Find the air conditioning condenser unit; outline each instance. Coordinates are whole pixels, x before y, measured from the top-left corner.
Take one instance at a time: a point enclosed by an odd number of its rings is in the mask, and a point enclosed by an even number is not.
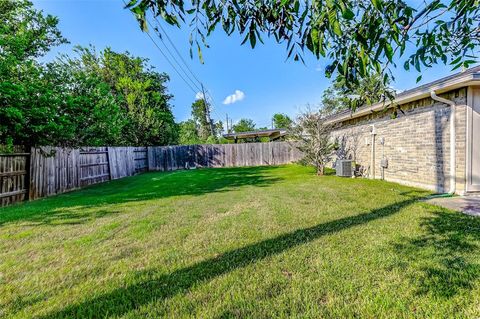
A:
[[[353,171],[352,167],[353,161],[351,160],[337,160],[336,163],[336,174],[337,176],[346,177],[352,177],[353,173]]]

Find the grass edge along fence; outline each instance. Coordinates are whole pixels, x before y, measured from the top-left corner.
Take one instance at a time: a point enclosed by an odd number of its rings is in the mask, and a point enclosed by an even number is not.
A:
[[[171,171],[183,169],[210,167],[236,167],[286,164],[300,160],[302,156],[300,151],[291,143],[287,142],[193,145],[138,147],[102,147],[64,148],[47,146],[43,147],[31,148],[29,152],[18,152],[7,154],[0,154],[0,206],[7,206],[14,203],[41,198],[63,193],[90,185],[130,176],[147,171]]]

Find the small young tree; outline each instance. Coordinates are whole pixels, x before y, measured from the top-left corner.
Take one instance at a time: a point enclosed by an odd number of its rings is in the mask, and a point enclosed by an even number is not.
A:
[[[313,165],[316,169],[318,175],[323,175],[324,173],[325,165],[329,162],[334,151],[335,145],[331,140],[330,134],[332,129],[331,125],[325,124],[326,114],[324,110],[315,111],[307,110],[306,112],[302,112],[297,118],[293,129],[292,134],[296,142],[295,146],[305,155],[300,162],[305,165]]]

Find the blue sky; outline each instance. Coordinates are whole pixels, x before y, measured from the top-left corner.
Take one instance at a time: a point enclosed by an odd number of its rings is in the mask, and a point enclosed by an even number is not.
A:
[[[226,113],[235,121],[241,118],[252,118],[258,126],[270,126],[272,114],[279,112],[288,114],[293,117],[308,104],[315,105],[319,103],[323,90],[330,85],[330,80],[325,78],[323,72],[327,61],[318,61],[306,53],[306,64],[286,60],[286,51],[285,47],[265,38],[265,45],[259,44],[253,51],[248,45],[240,46],[241,38],[237,36],[228,37],[221,31],[216,32],[208,40],[210,48],[203,51],[205,63],[201,64],[196,57],[189,59],[189,29],[186,25],[182,30],[163,23],[169,35],[195,74],[206,86],[214,100],[212,117],[217,120],[224,120]],[[123,2],[119,0],[33,0],[35,7],[60,18],[59,27],[63,34],[72,44],[56,48],[45,59],[53,59],[59,52],[70,53],[74,45],[93,45],[99,50],[109,46],[116,51],[128,51],[135,55],[149,58],[151,63],[160,71],[167,72],[170,76],[169,90],[174,95],[173,112],[178,122],[190,117],[190,105],[195,99],[195,93],[182,80],[167,62],[147,36],[141,32],[136,21],[129,11],[123,9]],[[399,68],[393,71],[397,81],[393,85],[396,89],[403,90],[416,86],[417,73],[404,71],[399,63]],[[449,67],[437,66],[424,72],[422,83],[429,82],[451,73]],[[222,104],[227,96],[234,94],[237,89],[244,93],[244,98],[228,105]]]

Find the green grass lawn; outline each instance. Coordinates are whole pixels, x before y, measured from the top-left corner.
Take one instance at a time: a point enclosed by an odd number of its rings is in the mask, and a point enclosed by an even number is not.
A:
[[[386,182],[361,179],[344,179],[333,176],[317,177],[310,168],[291,166],[198,170],[167,173],[148,173],[87,188],[83,190],[21,205],[0,209],[0,318],[75,318],[136,317],[256,318],[286,317],[307,318],[355,317],[359,318],[456,317],[478,318],[480,314],[480,220],[419,202],[426,192]]]

